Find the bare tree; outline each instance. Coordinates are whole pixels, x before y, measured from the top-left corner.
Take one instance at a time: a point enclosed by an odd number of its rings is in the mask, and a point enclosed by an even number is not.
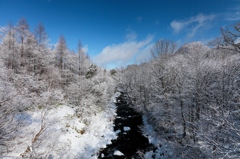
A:
[[[67,48],[66,41],[63,35],[61,35],[59,39],[58,43],[56,47],[56,55],[57,65],[60,70],[61,74],[62,74],[63,68],[64,59],[66,54]]]
[[[166,139],[180,144],[191,151],[191,158],[195,157],[199,157],[199,153],[211,158],[235,158],[238,154],[237,149],[239,149],[239,122],[239,108],[240,82],[239,78],[240,72],[239,55],[228,49],[211,49],[198,42],[187,44],[180,48],[176,54],[156,54],[162,48],[154,47],[156,51],[152,51],[154,59],[147,64],[133,67],[129,67],[123,71],[123,80],[121,81],[124,89],[130,96],[135,98],[133,103],[137,109],[147,115],[148,119],[155,129],[157,133]],[[141,108],[146,105],[147,111]],[[151,78],[144,78],[141,76],[149,77]],[[148,102],[144,102],[147,97]],[[147,92],[147,96],[143,95]]]
[[[236,52],[240,52],[240,22],[238,22],[233,25],[224,27],[221,28],[221,36],[217,38],[212,41],[209,42],[209,45],[215,47],[219,49],[224,49],[231,50]]]
[[[82,44],[80,40],[79,39],[78,46],[78,63],[79,67],[78,65],[79,69],[79,76],[82,75],[83,75],[83,67],[84,61],[86,58],[86,56],[83,50]]]
[[[161,39],[162,40],[158,40],[155,44],[153,48],[152,50],[151,48],[151,53],[153,58],[156,59],[163,55],[171,54],[175,53],[175,52],[177,49],[177,44],[174,42],[169,40],[165,40]]]
[[[37,41],[39,47],[46,47],[48,40],[48,36],[45,30],[45,28],[42,22],[40,22],[37,26],[34,31],[35,31],[35,37]]]
[[[17,29],[19,40],[20,46],[21,62],[21,66],[24,66],[24,60],[25,52],[24,43],[28,34],[29,34],[29,26],[25,18],[23,18],[19,20],[17,25]]]
[[[2,41],[2,47],[3,55],[2,53],[1,58],[5,60],[7,67],[15,70],[16,72],[16,68],[18,64],[18,59],[17,46],[16,31],[12,25],[11,23],[10,23],[3,32],[2,35],[3,36]]]
[[[240,47],[240,40],[239,42],[240,38],[239,40],[240,36],[240,23],[237,23],[235,24],[231,27],[221,28],[221,31],[224,41],[225,44],[232,46],[238,51],[239,51]]]
[[[37,42],[38,48],[38,52],[35,63],[36,64],[34,69],[36,74],[42,75],[42,74],[44,71],[44,66],[47,66],[43,63],[47,64],[49,60],[49,59],[46,58],[47,54],[49,54],[47,47],[48,47],[48,35],[45,30],[45,28],[42,22],[40,22],[35,29],[35,35],[34,33]]]

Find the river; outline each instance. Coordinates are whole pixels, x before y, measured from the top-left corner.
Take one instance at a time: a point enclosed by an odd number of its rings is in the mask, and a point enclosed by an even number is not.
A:
[[[108,144],[106,148],[101,150],[98,158],[103,159],[132,159],[132,158],[136,159],[141,158],[142,154],[148,150],[153,148],[153,145],[149,143],[148,139],[143,135],[140,128],[143,124],[142,119],[142,115],[134,110],[128,102],[127,103],[128,100],[125,94],[121,92],[121,94],[116,100],[117,111],[117,115],[114,121],[115,127],[114,125],[114,130],[117,134],[118,132],[118,137],[116,140],[112,140],[112,144],[109,145]]]

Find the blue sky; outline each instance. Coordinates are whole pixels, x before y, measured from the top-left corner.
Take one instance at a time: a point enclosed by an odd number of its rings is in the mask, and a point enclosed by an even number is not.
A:
[[[233,24],[240,20],[240,0],[0,0],[0,26],[6,26],[10,21],[15,25],[20,18],[25,17],[32,31],[41,20],[44,25],[49,36],[50,43],[55,44],[62,33],[65,37],[70,50],[76,49],[79,38],[92,60],[99,65],[105,67],[109,68],[125,66],[129,64],[142,62],[147,59],[151,46],[159,39],[167,39],[175,41],[180,45],[194,41],[200,41],[204,43],[220,35],[220,27]]]

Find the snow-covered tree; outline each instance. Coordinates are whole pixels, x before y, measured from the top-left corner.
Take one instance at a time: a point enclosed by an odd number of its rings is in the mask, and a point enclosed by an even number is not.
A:
[[[26,43],[27,35],[28,37],[30,33],[29,30],[29,26],[25,18],[23,18],[19,20],[16,28],[17,32],[18,41],[20,46],[19,47],[19,52],[21,57],[20,62],[21,66],[25,66],[25,64],[26,60],[25,62],[26,51],[24,45]]]
[[[161,49],[154,47],[153,60],[145,64],[140,65],[130,66],[122,71],[122,80],[120,80],[123,89],[133,100],[134,107],[148,116],[149,122],[153,125],[155,130],[162,138],[173,141],[178,144],[184,147],[188,150],[182,153],[184,157],[190,157],[207,156],[211,158],[219,158],[224,157],[229,158],[237,156],[238,143],[239,139],[239,118],[235,118],[239,115],[239,67],[240,69],[239,60],[240,56],[232,51],[225,49],[211,49],[199,42],[195,42],[183,46],[173,54],[165,53],[156,53]],[[144,96],[145,92],[147,92],[147,96]]]
[[[19,58],[20,56],[18,50],[18,45],[16,37],[16,31],[12,24],[10,24],[2,30],[2,45],[1,43],[2,54],[0,55],[2,59],[4,59],[5,62],[8,68],[14,69],[16,72],[18,65],[19,67]]]

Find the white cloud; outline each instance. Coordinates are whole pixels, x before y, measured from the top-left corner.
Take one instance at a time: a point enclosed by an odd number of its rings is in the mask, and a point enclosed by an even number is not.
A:
[[[143,18],[140,16],[136,18],[137,22],[140,23],[142,22]]]
[[[7,27],[0,26],[0,32],[3,32],[7,30]]]
[[[127,36],[126,34],[126,39],[129,41],[135,40],[137,38],[137,34],[136,33],[132,28],[130,25],[126,30]]]
[[[239,44],[240,42],[240,38],[237,38],[234,42],[235,44]]]
[[[182,20],[176,20],[172,21],[170,25],[171,25],[172,29],[173,29],[175,34],[177,34],[187,29],[191,31],[188,34],[188,38],[195,36],[195,35],[199,29],[206,27],[206,26],[210,20],[214,19],[215,15],[210,15],[198,14],[198,15],[188,18],[190,19]]]
[[[174,33],[178,34],[187,24],[187,22],[180,22],[175,20],[171,22],[171,27],[174,29]]]
[[[154,44],[155,43],[151,43],[149,44],[136,55],[135,61],[138,63],[140,63],[148,61],[150,58],[151,60],[151,49],[153,48]]]
[[[88,53],[88,46],[86,44],[83,48],[82,46],[82,49],[86,55],[87,51]]]
[[[126,35],[126,39],[130,41],[135,40],[137,38],[137,34],[135,32],[131,32]]]
[[[237,11],[233,13],[225,13],[225,15],[224,15],[226,20],[229,21],[235,21],[240,20],[240,11]]]
[[[150,35],[141,41],[129,41],[122,43],[116,45],[116,44],[105,47],[99,54],[94,57],[93,56],[93,60],[97,65],[105,67],[122,67],[127,65],[133,61],[134,56],[135,56],[150,44],[153,38],[154,37]]]
[[[0,44],[2,40],[2,39],[4,36],[4,32],[5,32],[7,28],[2,26],[0,26]]]

